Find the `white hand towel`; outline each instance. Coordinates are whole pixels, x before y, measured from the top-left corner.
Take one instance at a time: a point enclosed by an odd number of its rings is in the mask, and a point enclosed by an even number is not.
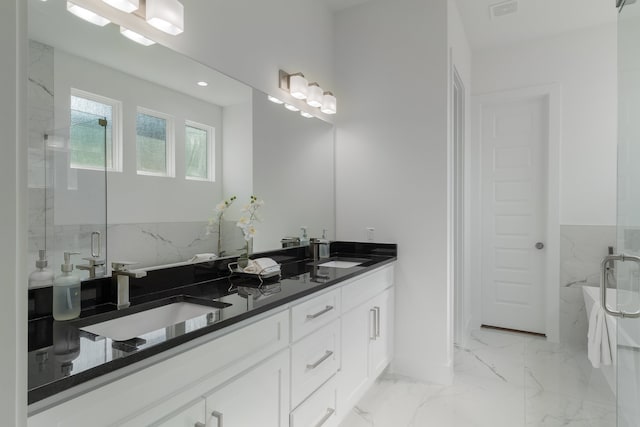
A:
[[[606,314],[601,306],[595,302],[591,311],[589,319],[588,342],[588,357],[594,368],[598,368],[602,365],[611,365],[612,361],[612,355],[606,319]]]
[[[257,274],[267,274],[280,271],[280,265],[271,258],[259,258],[254,260],[249,260],[248,265],[244,268],[244,272],[248,273]]]
[[[204,253],[200,254],[196,254],[186,262],[193,263],[198,263],[202,262],[215,260],[217,257],[215,253]]]

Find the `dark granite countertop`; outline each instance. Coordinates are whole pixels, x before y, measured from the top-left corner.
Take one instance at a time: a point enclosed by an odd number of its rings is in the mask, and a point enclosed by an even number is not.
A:
[[[333,242],[331,246],[332,259],[357,259],[362,264],[349,268],[335,268],[314,266],[301,250],[285,250],[260,254],[260,256],[273,256],[281,265],[282,279],[265,281],[261,286],[257,280],[240,276],[230,276],[225,270],[229,260],[188,266],[183,268],[181,273],[173,269],[160,270],[139,281],[137,286],[132,285],[131,307],[125,310],[116,310],[113,302],[103,302],[113,298],[112,293],[96,291],[100,286],[110,288],[108,278],[86,287],[99,296],[89,300],[96,304],[83,309],[80,319],[58,323],[49,315],[37,317],[30,310],[28,368],[28,403],[32,404],[83,383],[219,330],[390,263],[396,259],[397,245],[341,242]],[[203,315],[172,326],[147,333],[134,340],[118,341],[96,336],[80,329],[85,326],[177,301],[195,302],[199,304],[224,306],[212,314]],[[204,268],[210,270],[206,275],[197,271]],[[140,288],[147,288],[150,292],[141,292]],[[83,294],[83,308],[87,304]],[[188,279],[181,277],[187,272]],[[209,280],[196,281],[208,277]]]

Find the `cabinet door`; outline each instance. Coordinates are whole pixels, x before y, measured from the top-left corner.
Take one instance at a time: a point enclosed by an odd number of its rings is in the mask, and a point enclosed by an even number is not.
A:
[[[370,377],[375,378],[382,372],[392,359],[393,355],[393,340],[394,298],[394,289],[390,288],[378,296],[372,301],[370,306],[373,310],[374,316],[373,334],[374,338],[370,341],[369,354]]]
[[[289,351],[284,351],[266,361],[261,363],[215,391],[206,398],[207,427],[284,427],[288,426],[289,400]]]
[[[369,380],[368,357],[369,342],[373,337],[373,314],[369,303],[365,303],[343,314],[342,321],[342,360],[340,376],[339,397],[339,408],[350,408],[355,405],[366,389]]]
[[[149,426],[158,427],[205,427],[205,403],[204,399],[201,399],[192,405],[175,413],[171,414],[167,417],[157,421]]]

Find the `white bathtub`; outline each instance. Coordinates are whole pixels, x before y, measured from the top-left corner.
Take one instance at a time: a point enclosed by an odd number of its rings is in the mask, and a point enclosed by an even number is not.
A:
[[[601,366],[601,370],[614,393],[616,392],[616,377],[617,355],[618,345],[635,348],[640,348],[640,319],[620,319],[613,316],[607,315],[606,320],[611,346],[613,363],[609,366]],[[636,311],[640,305],[640,297],[638,293],[621,290],[611,289],[607,289],[607,304],[610,309],[621,309],[617,305],[618,298],[624,302],[624,311]],[[594,304],[600,305],[600,287],[583,286],[582,288],[584,297],[587,317],[589,319]]]

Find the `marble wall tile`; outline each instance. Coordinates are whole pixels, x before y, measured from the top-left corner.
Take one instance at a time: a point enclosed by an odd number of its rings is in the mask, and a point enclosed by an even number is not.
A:
[[[586,311],[581,286],[599,286],[600,268],[600,262],[607,253],[608,246],[616,246],[616,226],[564,225],[561,228],[559,296],[560,300],[560,342],[582,345],[586,349],[588,324],[588,315]]]

